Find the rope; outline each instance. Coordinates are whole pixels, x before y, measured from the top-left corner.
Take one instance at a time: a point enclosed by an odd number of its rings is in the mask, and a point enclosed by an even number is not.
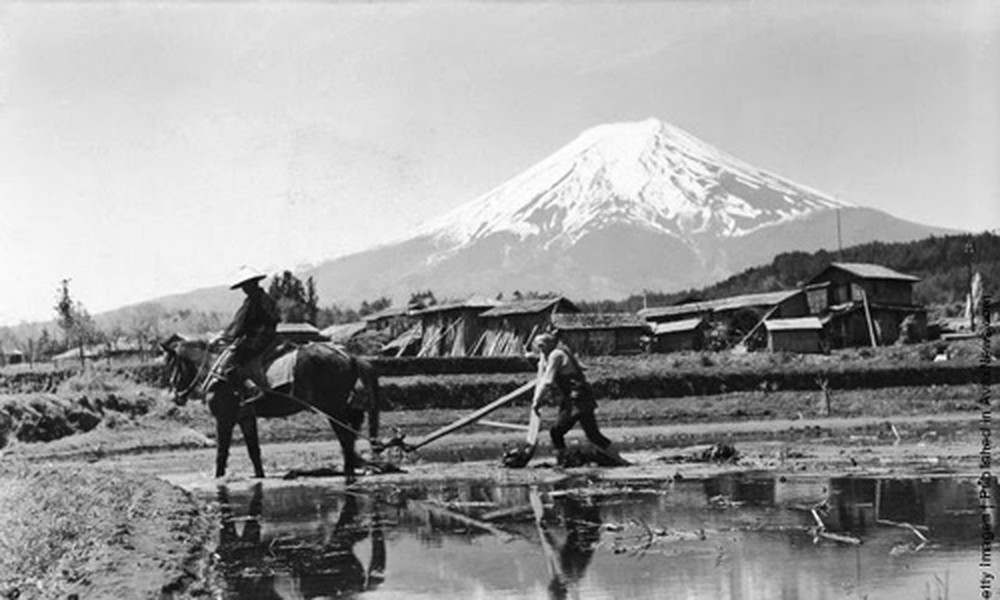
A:
[[[363,439],[374,445],[381,445],[380,441],[374,440],[346,424],[340,420],[315,406],[307,402],[289,394],[272,389],[265,392],[261,395],[248,401],[243,402],[240,406],[247,406],[256,402],[264,398],[267,394],[271,394],[291,400],[313,411],[318,414],[327,418],[335,424],[352,433],[359,438]]]

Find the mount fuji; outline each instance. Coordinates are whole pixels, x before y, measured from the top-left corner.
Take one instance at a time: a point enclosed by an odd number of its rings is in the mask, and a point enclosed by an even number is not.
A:
[[[839,218],[844,246],[874,241],[907,241],[950,232],[902,220],[880,211],[850,204],[745,163],[675,127],[653,118],[640,122],[597,126],[588,130],[560,150],[491,191],[418,228],[410,236],[368,251],[328,261],[301,274],[314,277],[321,298],[349,303],[385,295],[405,301],[414,290],[432,289],[439,298],[529,290],[557,292],[574,299],[615,299],[648,290],[671,291],[711,284],[749,267],[770,262],[777,253],[837,248]]]
[[[416,291],[431,289],[439,299],[529,291],[556,292],[575,300],[621,299],[646,290],[668,292],[712,284],[753,266],[769,263],[778,252],[837,249],[839,221],[844,247],[874,241],[907,241],[954,232],[901,220],[881,211],[850,204],[745,163],[675,127],[653,118],[641,122],[603,125],[587,130],[557,152],[487,193],[416,229],[408,236],[362,252],[330,260],[296,273],[300,278],[313,277],[321,302],[351,306],[385,295],[401,305]],[[240,300],[238,296],[219,286],[153,300],[167,308],[233,311]]]

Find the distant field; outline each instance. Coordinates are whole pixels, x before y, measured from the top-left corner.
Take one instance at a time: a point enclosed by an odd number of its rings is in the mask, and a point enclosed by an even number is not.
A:
[[[936,363],[932,360],[945,346],[934,344],[845,351],[827,355],[697,353],[583,358],[600,401],[601,420],[616,425],[698,422],[814,416],[824,413],[828,390],[832,413],[841,416],[886,416],[975,410],[980,382],[984,375],[1000,383],[1000,366],[980,369],[980,340],[966,340],[948,347],[950,360]],[[203,403],[196,401],[181,409],[170,404],[163,386],[163,366],[155,362],[110,365],[97,362],[81,374],[78,367],[7,368],[0,373],[0,448],[12,442],[48,441],[125,421],[155,420],[162,427],[172,423],[189,427],[212,437],[212,421]],[[382,388],[386,409],[383,424],[417,431],[441,425],[467,410],[486,404],[531,379],[534,373],[522,367],[501,367],[508,372],[382,377]],[[331,436],[329,425],[309,414],[261,423],[265,440],[305,439]],[[523,420],[527,397],[494,415],[497,420]],[[420,364],[410,360],[406,370]],[[477,361],[464,361],[465,369]],[[444,358],[426,364],[440,364]]]

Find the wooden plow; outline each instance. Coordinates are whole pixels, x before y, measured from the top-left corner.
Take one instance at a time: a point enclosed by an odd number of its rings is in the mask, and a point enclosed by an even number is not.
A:
[[[382,446],[385,448],[396,447],[406,452],[413,452],[435,441],[467,426],[477,424],[526,432],[527,438],[527,448],[521,452],[531,452],[527,457],[529,461],[537,444],[538,431],[540,427],[540,419],[537,414],[533,412],[529,424],[525,425],[497,422],[483,419],[488,415],[511,403],[533,389],[536,383],[532,380],[488,404],[428,434],[412,444],[405,441],[405,434],[398,432]]]

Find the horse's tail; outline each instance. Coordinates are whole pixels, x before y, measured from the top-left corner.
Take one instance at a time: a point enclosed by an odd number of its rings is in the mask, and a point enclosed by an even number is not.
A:
[[[369,436],[373,441],[378,439],[381,400],[378,377],[373,365],[367,361],[363,359],[355,357],[355,363],[359,379],[363,387],[369,396],[368,406],[369,412]]]

